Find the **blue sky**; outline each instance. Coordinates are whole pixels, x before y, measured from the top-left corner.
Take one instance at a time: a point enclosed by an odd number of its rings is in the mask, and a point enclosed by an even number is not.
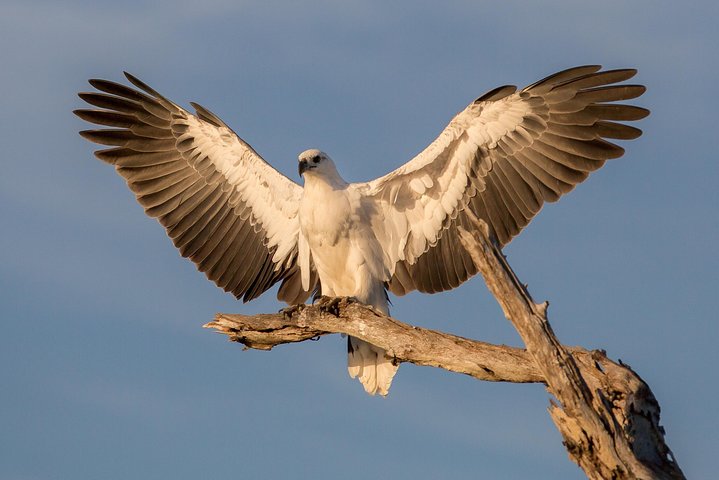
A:
[[[338,336],[264,352],[247,351],[200,327],[217,312],[269,312],[281,308],[270,292],[251,304],[240,304],[210,283],[176,252],[160,226],[145,216],[119,177],[90,154],[94,148],[76,134],[86,126],[71,114],[90,76],[120,80],[127,69],[181,105],[194,100],[216,112],[273,165],[296,180],[296,154],[313,146],[328,151],[348,180],[368,180],[397,167],[426,146],[457,111],[487,90],[507,82],[523,86],[557,70],[584,63],[640,68],[636,80],[649,88],[637,103],[653,111],[640,125],[645,136],[626,145],[627,155],[611,162],[558,204],[548,206],[506,250],[510,262],[537,300],[549,299],[551,323],[563,343],[601,349],[631,365],[651,386],[660,403],[668,442],[689,478],[709,478],[715,471],[719,420],[713,400],[719,395],[716,297],[719,285],[717,164],[715,127],[719,6],[714,2],[534,2],[288,2],[211,0],[200,2],[47,2],[4,0],[0,5],[3,171],[0,177],[0,309],[0,479],[48,479],[285,478],[585,478],[567,457],[547,413],[548,395],[541,386],[484,383],[444,371],[403,365],[387,399],[371,398],[345,374],[345,344]],[[477,277],[453,292],[430,296],[414,294],[394,300],[393,315],[401,320],[496,343],[520,345],[519,339]]]

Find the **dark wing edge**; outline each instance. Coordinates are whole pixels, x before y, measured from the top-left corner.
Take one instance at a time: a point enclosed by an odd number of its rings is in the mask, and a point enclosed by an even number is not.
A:
[[[293,223],[291,201],[302,189],[268,165],[243,141],[233,133],[217,116],[196,104],[197,117],[167,99],[127,72],[126,77],[138,90],[111,81],[96,79],[88,81],[98,91],[79,93],[80,98],[98,109],[80,109],[73,112],[82,119],[105,128],[82,131],[81,135],[92,142],[112,147],[94,152],[98,158],[114,166],[149,216],[158,220],[182,255],[194,262],[198,269],[221,288],[246,302],[259,296],[277,282],[282,281],[277,298],[292,304],[304,302],[311,293],[302,290],[297,262],[296,227]],[[259,188],[248,180],[245,170],[260,177],[264,183],[280,191],[256,192],[247,189]],[[285,204],[278,203],[270,196],[274,193],[284,197]]]
[[[641,130],[620,122],[641,120],[650,112],[638,106],[612,103],[639,97],[646,89],[640,85],[617,84],[633,77],[637,71],[633,69],[599,71],[601,66],[589,65],[565,70],[549,76],[515,93],[512,86],[500,87],[479,98],[454,119],[471,125],[470,114],[484,119],[487,127],[483,137],[472,138],[472,128],[458,131],[452,123],[427,151],[433,148],[432,157],[443,162],[441,169],[449,168],[455,161],[466,161],[468,171],[464,196],[452,211],[447,212],[441,227],[434,238],[429,236],[421,254],[413,257],[409,252],[396,262],[388,287],[394,294],[403,295],[415,289],[429,294],[455,288],[478,272],[459,237],[459,227],[472,231],[477,218],[485,222],[500,247],[505,246],[533,219],[546,202],[555,202],[611,159],[622,157],[624,149],[608,140],[630,140],[640,137]],[[403,181],[403,176],[439,168],[422,155],[384,178],[394,181]],[[502,119],[502,110],[520,106],[522,113],[521,119],[513,123]],[[508,127],[499,137],[490,135],[490,114],[498,116],[496,127]],[[461,154],[468,141],[477,144],[470,159],[452,158]],[[451,141],[438,142],[443,136],[451,135]],[[411,238],[407,241],[408,249],[413,243]]]

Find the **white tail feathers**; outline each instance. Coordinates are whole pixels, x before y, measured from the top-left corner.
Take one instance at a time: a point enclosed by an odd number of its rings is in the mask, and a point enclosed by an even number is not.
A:
[[[371,395],[379,394],[383,396],[387,395],[393,379],[399,366],[393,364],[392,360],[387,357],[384,350],[357,338],[352,337],[348,337],[348,369],[349,375],[353,378],[358,378],[364,387],[365,391]]]

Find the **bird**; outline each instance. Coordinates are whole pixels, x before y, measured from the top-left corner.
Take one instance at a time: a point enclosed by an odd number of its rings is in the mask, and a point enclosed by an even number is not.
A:
[[[80,131],[81,136],[106,148],[94,152],[97,158],[114,166],[149,216],[157,219],[183,257],[189,258],[216,285],[247,303],[279,283],[277,299],[293,306],[320,296],[348,296],[389,315],[389,292],[399,297],[413,291],[433,293],[454,289],[478,272],[459,233],[484,226],[497,247],[505,247],[535,216],[546,202],[555,202],[611,159],[621,157],[625,150],[612,141],[639,138],[642,130],[624,123],[642,119],[650,113],[646,108],[617,102],[639,98],[645,91],[645,86],[625,83],[637,74],[635,69],[602,70],[600,65],[584,65],[554,73],[520,90],[515,85],[503,85],[482,95],[454,116],[436,139],[412,159],[387,174],[366,182],[347,182],[331,157],[319,149],[304,150],[298,157],[298,174],[303,180],[303,186],[277,171],[213,112],[191,101],[194,113],[174,103],[131,74],[124,73],[131,86],[102,79],[88,80],[94,91],[77,94],[92,107],[73,111],[78,117],[102,128]],[[348,374],[359,380],[368,394],[387,396],[399,364],[383,349],[356,338],[348,337]]]

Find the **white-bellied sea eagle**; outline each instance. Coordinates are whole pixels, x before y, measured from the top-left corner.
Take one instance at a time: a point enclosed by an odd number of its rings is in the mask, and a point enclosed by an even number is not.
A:
[[[218,286],[248,302],[279,282],[278,298],[291,305],[305,302],[313,293],[331,296],[351,296],[388,314],[388,291],[400,296],[414,290],[431,293],[455,288],[478,272],[461,241],[457,230],[476,228],[476,219],[485,222],[499,246],[504,246],[528,224],[546,202],[555,202],[608,160],[622,156],[623,149],[605,139],[634,140],[642,131],[620,122],[639,120],[649,113],[641,107],[613,103],[638,97],[646,88],[622,83],[637,73],[631,69],[601,71],[601,66],[582,66],[555,73],[519,91],[513,86],[502,86],[484,94],[455,116],[437,138],[412,160],[384,176],[368,182],[350,184],[342,178],[333,160],[319,149],[306,150],[299,155],[299,173],[304,179],[304,188],[278,172],[212,112],[192,102],[194,114],[167,99],[129,73],[124,75],[139,90],[106,80],[89,80],[99,92],[78,94],[95,108],[74,111],[82,119],[108,128],[80,132],[85,139],[111,147],[94,153],[100,159],[115,166],[147,213],[162,223],[175,246]],[[398,367],[382,350],[356,338],[349,338],[348,371],[359,379],[368,393],[386,395]]]

